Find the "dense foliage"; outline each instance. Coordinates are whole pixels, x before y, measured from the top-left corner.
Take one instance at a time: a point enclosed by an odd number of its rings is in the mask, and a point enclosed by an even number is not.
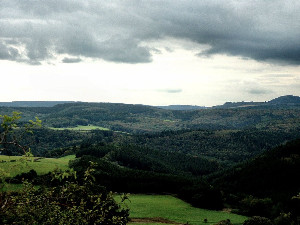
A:
[[[65,174],[56,173],[56,178],[60,178],[59,183],[61,184],[53,187],[42,187],[38,189],[34,188],[31,184],[25,182],[22,191],[18,193],[0,193],[0,224],[53,224],[87,224],[120,225],[127,224],[128,220],[128,209],[122,209],[120,205],[115,202],[112,193],[108,192],[102,187],[95,184],[92,174],[93,169],[88,168],[85,173],[82,185],[76,181],[70,181],[70,179],[63,179]]]
[[[161,133],[133,136],[124,138],[123,142],[144,146],[148,148],[159,150],[161,152],[178,153],[178,152],[198,157],[207,157],[216,159],[219,161],[224,161],[229,163],[236,162],[251,158],[284,142],[288,140],[299,138],[299,130],[297,129],[293,131],[279,130],[267,130],[252,128],[254,129],[236,130],[192,130],[166,131]]]

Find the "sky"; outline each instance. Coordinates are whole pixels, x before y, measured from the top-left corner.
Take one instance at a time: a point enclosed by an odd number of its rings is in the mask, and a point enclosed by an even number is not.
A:
[[[0,0],[0,102],[21,101],[65,100],[95,102],[111,102],[152,105],[193,105],[208,106],[219,105],[229,101],[267,101],[283,95],[300,95],[300,0],[228,0],[224,1],[206,0],[112,0],[108,1],[92,0]]]

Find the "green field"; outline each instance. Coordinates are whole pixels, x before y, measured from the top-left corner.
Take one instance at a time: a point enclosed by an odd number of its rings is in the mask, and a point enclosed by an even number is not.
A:
[[[75,155],[71,155],[60,158],[39,158],[35,157],[27,158],[19,156],[8,156],[0,155],[0,175],[5,173],[5,176],[13,177],[20,173],[27,172],[33,169],[37,172],[38,175],[45,174],[56,169],[59,169],[64,170],[69,169],[68,164],[70,160],[75,158]],[[35,161],[34,159],[39,159]]]
[[[85,126],[81,126],[79,125],[75,127],[69,127],[57,128],[49,127],[50,129],[59,130],[66,130],[81,131],[87,131],[99,129],[100,130],[109,131],[110,129],[103,127],[91,125]]]
[[[171,196],[165,195],[130,195],[129,198],[131,200],[126,202],[130,210],[130,217],[134,221],[129,224],[146,225],[151,225],[174,224],[187,223],[193,225],[203,225],[201,224],[211,225],[215,224],[221,220],[231,219],[230,220],[234,225],[242,224],[247,217],[226,212],[201,209],[192,207],[191,205],[181,200]],[[208,223],[204,223],[204,219],[207,219]]]

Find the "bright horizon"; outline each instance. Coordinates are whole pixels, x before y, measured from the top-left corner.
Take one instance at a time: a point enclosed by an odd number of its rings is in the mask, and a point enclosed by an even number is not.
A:
[[[51,1],[40,2],[30,1],[22,2],[14,0],[0,2],[0,102],[21,101],[65,101],[104,102],[151,105],[190,105],[209,106],[220,105],[226,102],[253,101],[267,101],[283,95],[300,95],[300,17],[299,13],[300,5],[299,1],[262,1],[258,2],[240,1],[229,1],[226,5],[216,1],[204,1],[200,3],[193,1],[162,1],[160,8],[155,1],[121,1],[99,2],[91,0],[74,2],[65,0],[59,2]]]

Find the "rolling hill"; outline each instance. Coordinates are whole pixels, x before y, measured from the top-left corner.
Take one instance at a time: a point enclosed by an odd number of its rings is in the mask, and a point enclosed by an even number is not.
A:
[[[141,133],[158,132],[168,130],[197,129],[232,129],[259,128],[276,130],[277,129],[283,129],[287,130],[299,127],[300,119],[300,104],[264,104],[254,107],[243,107],[209,108],[193,110],[177,110],[161,109],[153,106],[110,103],[88,103],[78,102],[76,103],[70,103],[60,104],[50,107],[0,107],[0,114],[10,114],[14,111],[22,112],[22,120],[27,121],[37,116],[42,120],[45,127],[53,127],[58,128],[82,126],[92,125],[106,128],[115,131],[120,131],[130,133]],[[291,102],[286,99],[295,98],[293,97],[282,97],[270,102]]]

